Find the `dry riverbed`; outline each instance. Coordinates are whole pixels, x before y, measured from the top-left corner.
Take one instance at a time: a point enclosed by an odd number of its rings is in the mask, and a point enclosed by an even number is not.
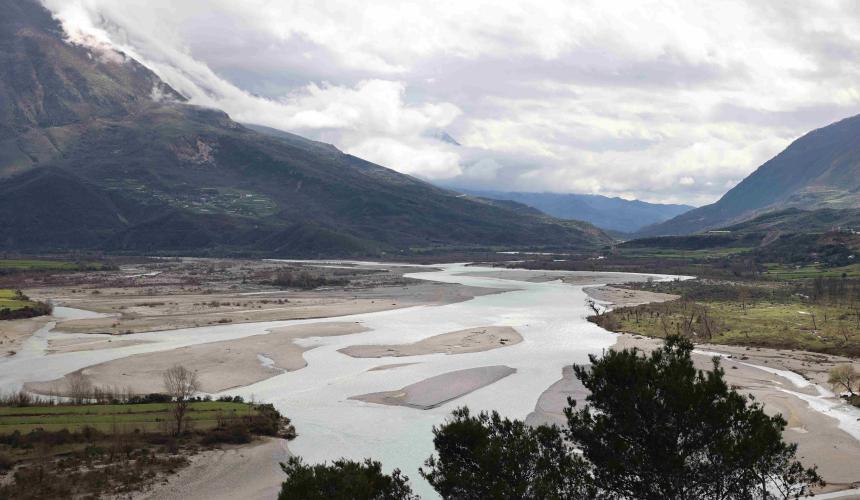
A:
[[[60,323],[55,330],[70,333],[103,333],[117,335],[188,328],[211,325],[333,317],[388,310],[421,305],[439,305],[457,302],[499,291],[490,289],[407,279],[404,274],[433,269],[390,265],[331,265],[273,261],[186,258],[182,259],[157,259],[111,271],[82,272],[30,279],[21,285],[34,300],[48,300],[56,304],[106,314],[104,318],[67,320]],[[7,321],[0,324],[0,346],[15,349],[13,342],[37,329],[32,323]],[[320,287],[308,290],[274,284],[280,272],[296,275],[308,274],[320,279]]]
[[[163,390],[163,373],[174,365],[180,364],[197,373],[200,383],[200,390],[209,393],[215,393],[252,384],[287,371],[294,371],[307,366],[302,354],[313,347],[294,344],[295,339],[345,335],[363,332],[367,329],[356,322],[325,322],[276,328],[267,333],[234,340],[206,343],[164,351],[129,356],[88,367],[74,373],[82,373],[95,387],[116,388],[120,391],[141,394],[155,393]],[[43,382],[32,382],[25,385],[26,390],[41,394],[66,395],[72,387],[70,374],[60,379]]]

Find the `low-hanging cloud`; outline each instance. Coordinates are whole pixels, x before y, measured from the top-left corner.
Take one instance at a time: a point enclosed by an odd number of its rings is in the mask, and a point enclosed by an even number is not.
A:
[[[472,188],[595,193],[654,201],[709,203],[800,134],[860,111],[860,9],[849,0],[810,4],[801,0],[774,3],[733,0],[718,3],[681,0],[607,2],[550,0],[535,8],[534,3],[445,0],[429,3],[379,1],[360,6],[324,1],[210,0],[195,2],[164,0],[44,0],[76,41],[97,47],[114,46],[145,63],[192,102],[225,110],[236,120],[275,127],[333,143],[345,151],[419,177]],[[440,129],[452,134],[462,146],[438,140]]]

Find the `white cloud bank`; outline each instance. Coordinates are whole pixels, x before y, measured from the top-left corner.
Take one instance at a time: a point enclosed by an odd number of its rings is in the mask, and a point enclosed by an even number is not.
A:
[[[201,0],[187,3],[170,0],[44,0],[73,35],[103,44],[111,43],[145,63],[194,103],[222,108],[238,121],[263,124],[331,142],[346,151],[406,173],[476,188],[596,193],[670,202],[708,203],[804,132],[860,111],[860,7],[850,0],[766,2],[665,0],[661,1],[504,2],[380,0],[361,5],[333,1]],[[464,147],[441,142],[427,132],[441,129],[450,132]]]

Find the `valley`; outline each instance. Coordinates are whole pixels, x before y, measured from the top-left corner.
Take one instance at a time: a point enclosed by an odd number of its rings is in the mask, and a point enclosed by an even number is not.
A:
[[[63,498],[351,500],[584,500],[860,498],[860,125],[851,20],[843,5],[763,7],[749,2],[720,7],[660,0],[645,9],[570,3],[539,10],[511,4],[365,5],[224,2],[0,0],[0,498]]]
[[[659,342],[632,335],[617,336],[588,321],[587,293],[608,305],[646,303],[657,309],[686,293],[672,276],[578,271],[537,271],[457,264],[420,265],[342,261],[315,262],[161,258],[122,263],[100,271],[18,274],[28,294],[56,304],[51,323],[21,343],[20,350],[0,360],[0,378],[7,393],[23,388],[33,395],[70,396],[77,376],[109,393],[144,394],[161,391],[163,371],[178,363],[198,374],[201,391],[214,397],[236,394],[256,403],[271,403],[296,426],[298,437],[289,444],[290,452],[311,461],[374,455],[386,466],[414,472],[431,451],[429,430],[455,407],[497,409],[513,416],[558,423],[565,402],[552,394],[585,395],[574,381],[558,380],[566,368],[610,347],[653,349]],[[799,443],[802,459],[817,464],[831,491],[848,488],[859,479],[844,465],[860,457],[860,430],[852,420],[860,411],[842,404],[826,388],[826,369],[847,359],[790,350],[763,349],[754,343],[740,349],[703,342],[697,346],[696,365],[706,369],[713,354],[722,355],[728,381],[741,391],[755,394],[769,412],[781,412],[790,420],[785,439]],[[263,471],[275,466],[270,454],[249,451]],[[279,287],[272,283],[288,271],[291,286]],[[191,477],[181,474],[169,484],[178,489]],[[417,491],[431,498],[433,492],[413,478]],[[207,467],[197,460],[195,474],[209,474]],[[15,322],[3,322],[0,329],[6,336]],[[295,285],[302,282],[319,283],[306,291]],[[252,488],[248,481],[239,481],[235,488]],[[250,495],[250,491],[232,490],[234,495]]]

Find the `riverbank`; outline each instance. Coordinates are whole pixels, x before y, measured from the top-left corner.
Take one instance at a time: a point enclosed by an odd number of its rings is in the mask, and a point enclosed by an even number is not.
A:
[[[693,356],[695,366],[701,370],[712,369],[714,356],[719,357],[727,383],[743,394],[751,395],[762,404],[768,414],[782,414],[787,422],[784,439],[798,444],[798,457],[807,465],[818,465],[820,474],[829,483],[823,492],[838,491],[852,488],[860,484],[860,439],[860,411],[849,409],[847,415],[836,407],[845,405],[827,389],[828,372],[833,366],[851,363],[860,371],[860,362],[845,357],[802,351],[742,346],[730,346],[699,343]],[[534,412],[530,417],[533,423],[564,423],[563,409],[568,394],[582,404],[587,393],[567,367],[561,379],[542,394]],[[605,286],[585,289],[590,297],[617,307],[629,306],[674,300],[677,296],[647,291]],[[647,353],[662,346],[662,339],[632,334],[620,333],[612,349],[635,348]],[[850,415],[854,415],[852,424]]]
[[[264,438],[246,445],[226,447],[202,452],[189,458],[189,465],[155,485],[131,497],[135,500],[208,500],[240,498],[246,500],[270,500],[277,497],[285,477],[279,463],[285,462],[291,455],[285,440],[276,438]]]

